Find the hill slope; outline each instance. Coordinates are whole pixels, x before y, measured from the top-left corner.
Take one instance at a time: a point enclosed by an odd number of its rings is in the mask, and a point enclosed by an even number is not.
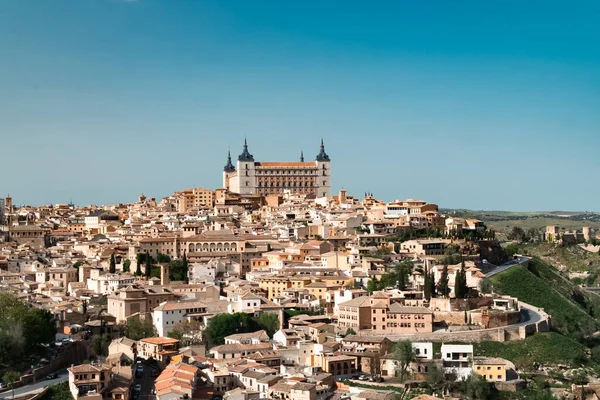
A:
[[[586,293],[564,277],[555,269],[539,259],[534,258],[528,269],[520,267],[513,267],[494,276],[490,279],[496,292],[516,297],[525,302],[542,308],[551,315],[553,329],[563,334],[578,338],[589,335],[600,328],[596,313],[600,312],[600,297]]]

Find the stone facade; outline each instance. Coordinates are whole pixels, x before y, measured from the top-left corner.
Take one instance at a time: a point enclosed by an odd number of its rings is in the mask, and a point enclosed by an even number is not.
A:
[[[318,197],[329,197],[331,193],[331,160],[325,151],[323,141],[321,141],[320,151],[314,161],[305,161],[302,154],[299,162],[255,162],[253,155],[249,153],[247,142],[244,143],[243,152],[239,155],[236,166],[232,165],[230,153],[223,174],[223,187],[232,192],[242,194],[254,194],[265,195],[278,194],[288,191],[292,193],[311,195]]]

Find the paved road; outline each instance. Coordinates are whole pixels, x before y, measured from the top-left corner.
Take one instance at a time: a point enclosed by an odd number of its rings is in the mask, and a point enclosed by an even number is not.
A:
[[[537,310],[537,308],[533,307],[528,307],[521,304],[521,318],[522,322],[516,325],[519,326],[524,326],[526,325],[540,322],[542,320],[542,316]]]
[[[145,364],[144,365],[144,369],[143,376],[139,378],[136,377],[134,381],[134,385],[138,383],[142,384],[141,394],[140,392],[139,400],[155,400],[156,396],[152,394],[154,386],[154,380],[156,379],[151,376],[152,368]]]
[[[47,386],[58,384],[68,380],[68,373],[66,370],[62,370],[59,374],[59,378],[50,380],[44,379],[34,383],[18,388],[14,390],[14,396],[17,397]],[[12,391],[10,390],[6,392],[0,393],[0,399],[11,399],[13,395]]]
[[[530,258],[528,257],[520,256],[515,259],[507,262],[491,270],[484,274],[488,277],[488,278],[494,275],[510,268],[516,265],[520,265],[524,264],[530,260]]]

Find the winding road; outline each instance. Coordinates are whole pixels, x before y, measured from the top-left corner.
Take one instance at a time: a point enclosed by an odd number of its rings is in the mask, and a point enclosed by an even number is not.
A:
[[[15,398],[35,391],[47,386],[52,386],[64,382],[68,380],[68,372],[65,370],[63,370],[58,373],[58,378],[49,380],[47,379],[43,379],[31,384],[18,388],[14,389],[14,396]],[[0,394],[0,399],[13,399],[13,390],[9,390]]]

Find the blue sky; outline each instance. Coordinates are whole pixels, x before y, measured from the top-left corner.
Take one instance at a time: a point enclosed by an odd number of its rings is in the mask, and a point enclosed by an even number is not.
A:
[[[369,190],[382,199],[422,198],[444,207],[517,210],[599,210],[600,138],[600,1],[569,3],[561,1],[402,1],[360,2],[356,1],[166,0],[3,0],[0,7],[0,193],[10,193],[17,203],[41,204],[73,201],[77,204],[130,202],[142,193],[159,198],[186,187],[220,187],[228,146],[236,157],[246,136],[256,160],[273,161],[297,160],[302,149],[307,159],[316,156],[321,136],[332,159],[333,190],[343,187],[357,196]]]

